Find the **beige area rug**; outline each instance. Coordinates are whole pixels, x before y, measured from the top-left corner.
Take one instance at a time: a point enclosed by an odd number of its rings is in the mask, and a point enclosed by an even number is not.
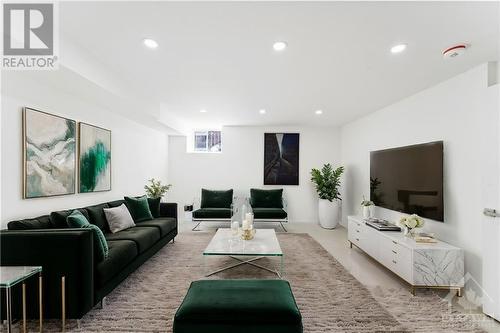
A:
[[[278,237],[285,256],[285,278],[290,281],[298,305],[303,317],[304,331],[309,333],[324,332],[481,332],[474,322],[451,309],[446,302],[431,292],[421,292],[414,298],[408,292],[375,290],[373,295],[359,282],[317,242],[306,234],[279,233]],[[172,332],[172,318],[185,295],[191,281],[204,278],[204,260],[201,253],[214,234],[201,232],[192,234],[180,234],[174,243],[166,246],[130,276],[108,296],[105,309],[94,309],[83,318],[78,329],[75,320],[70,320],[66,331],[85,332]],[[276,278],[274,274],[245,265],[210,277],[216,279],[239,278]],[[231,258],[213,258],[205,261],[209,271],[234,262]],[[59,331],[59,321],[46,321],[45,331]],[[279,260],[266,258],[258,261],[262,265],[279,267]]]

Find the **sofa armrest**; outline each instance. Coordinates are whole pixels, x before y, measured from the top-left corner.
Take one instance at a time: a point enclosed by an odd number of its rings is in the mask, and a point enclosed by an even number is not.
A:
[[[177,203],[160,203],[160,217],[171,217],[176,219],[176,221],[178,217],[177,214]]]
[[[39,229],[35,230],[0,230],[0,265],[35,266],[42,266],[44,318],[61,318],[61,277],[65,276],[66,304],[66,314],[68,318],[80,318],[94,306],[94,264],[93,235],[91,229]],[[37,293],[32,290],[28,302],[29,315],[36,318],[35,314],[38,310]]]

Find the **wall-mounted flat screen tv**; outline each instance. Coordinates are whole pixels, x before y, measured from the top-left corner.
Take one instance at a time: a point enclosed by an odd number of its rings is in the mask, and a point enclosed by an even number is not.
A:
[[[422,217],[444,222],[443,185],[443,142],[441,141],[370,152],[370,199],[378,206],[408,214],[417,214]]]

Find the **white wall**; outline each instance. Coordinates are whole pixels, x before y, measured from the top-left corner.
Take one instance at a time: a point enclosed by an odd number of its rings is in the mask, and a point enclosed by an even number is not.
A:
[[[343,221],[345,225],[347,215],[359,213],[359,203],[364,195],[369,197],[369,151],[439,140],[444,140],[444,189],[445,223],[426,220],[425,230],[435,232],[439,238],[465,250],[466,270],[477,282],[481,284],[481,265],[482,175],[482,166],[481,161],[487,154],[482,132],[496,131],[498,112],[496,104],[497,92],[492,88],[488,88],[487,65],[481,65],[451,79],[358,120],[341,127],[341,148],[342,162],[346,167]],[[400,213],[380,208],[376,210],[378,216],[395,221],[400,217]],[[474,282],[468,280],[468,287],[473,288]]]
[[[1,171],[1,227],[5,228],[7,222],[13,219],[38,216],[58,209],[74,208],[121,198],[125,195],[136,195],[144,193],[143,186],[149,178],[153,177],[167,181],[167,163],[168,141],[165,133],[148,128],[101,107],[90,100],[82,100],[81,97],[67,94],[50,86],[45,79],[56,74],[51,72],[31,74],[16,72],[2,74]],[[97,125],[112,130],[112,190],[106,192],[78,194],[47,198],[22,200],[22,121],[21,110],[24,105],[72,119]]]
[[[310,181],[310,169],[320,167],[326,163],[331,163],[335,166],[339,165],[340,156],[339,151],[339,134],[338,129],[319,128],[273,127],[224,127],[222,130],[223,152],[219,154],[186,153],[186,136],[171,136],[169,140],[169,182],[173,184],[173,188],[168,196],[168,200],[178,202],[180,206],[192,202],[195,197],[200,198],[201,188],[220,189],[233,188],[238,196],[248,196],[250,188],[283,188],[288,202],[290,220],[294,222],[317,222],[317,196],[313,186]],[[264,132],[296,132],[300,134],[299,186],[263,186]]]

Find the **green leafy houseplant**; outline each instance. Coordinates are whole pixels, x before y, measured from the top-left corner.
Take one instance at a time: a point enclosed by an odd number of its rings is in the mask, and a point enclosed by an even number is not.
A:
[[[173,185],[169,184],[167,185],[163,185],[162,186],[161,181],[158,181],[153,178],[149,180],[149,184],[144,186],[144,188],[148,197],[153,198],[162,198],[171,187]]]
[[[344,172],[344,168],[345,167],[341,166],[334,170],[331,164],[325,164],[321,170],[315,169],[313,168],[311,171],[311,180],[315,185],[317,191],[320,198],[331,202],[334,200],[341,200],[341,196],[339,190],[341,183],[341,176]]]
[[[374,204],[374,202],[369,200],[366,200],[364,196],[363,197],[363,201],[361,202],[361,206],[367,207],[375,205]]]

